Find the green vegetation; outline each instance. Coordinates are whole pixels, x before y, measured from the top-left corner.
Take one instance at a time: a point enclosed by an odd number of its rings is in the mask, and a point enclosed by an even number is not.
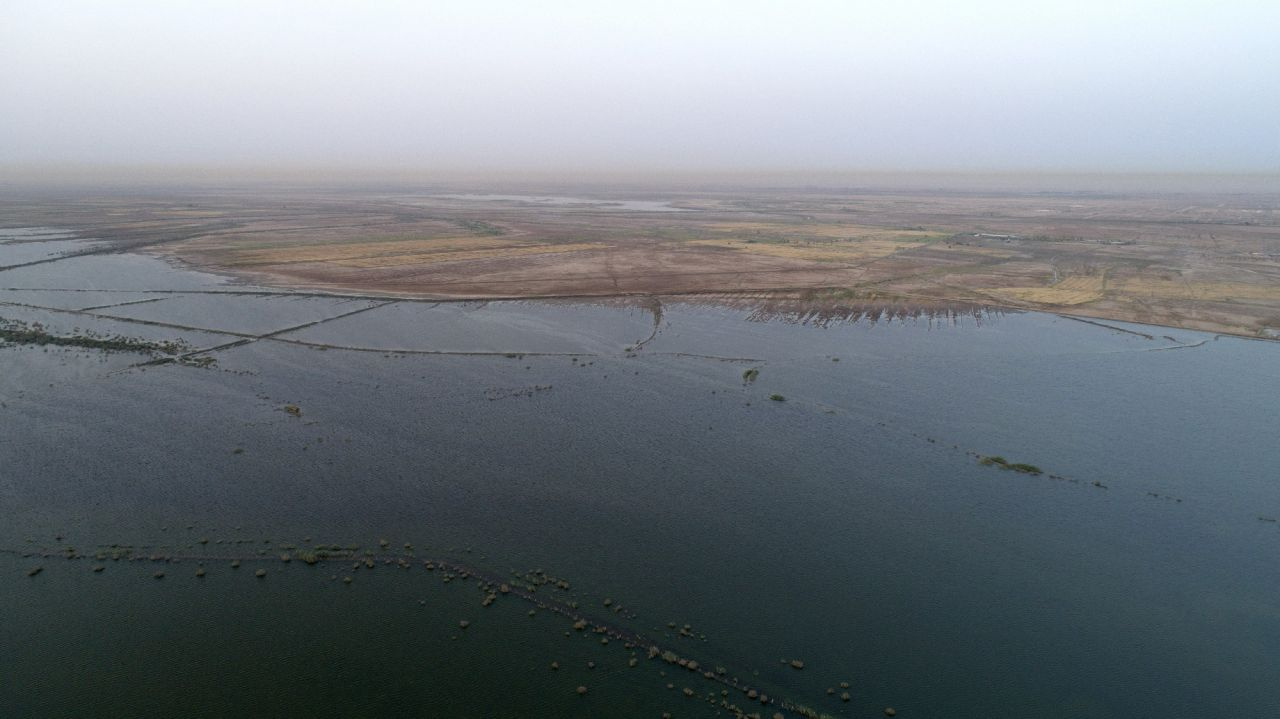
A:
[[[742,241],[747,244],[768,244],[781,245],[792,244],[795,238],[785,234],[772,233],[768,233],[761,231],[754,231]]]
[[[747,383],[754,382],[757,378],[759,374],[759,368],[751,368],[744,371],[742,374],[743,381]]]
[[[782,402],[785,401],[785,397],[780,394],[771,394],[769,397],[770,400],[778,402]]]
[[[216,366],[217,362],[215,357],[200,355],[202,356],[186,356],[179,358],[178,362],[184,365],[205,369]]]
[[[1024,463],[1010,463],[1005,457],[998,456],[984,456],[979,459],[979,464],[986,466],[996,466],[1002,469],[1011,470],[1022,473],[1035,475],[1039,475],[1043,473],[1042,469],[1035,465]]]
[[[481,236],[500,236],[507,233],[503,228],[489,223],[477,220],[459,220],[458,223],[461,227]]]
[[[29,323],[0,317],[0,341],[16,344],[66,346],[77,347],[107,351],[124,351],[175,355],[187,350],[189,346],[181,340],[163,341],[159,342],[121,336],[104,336],[89,332],[66,335],[57,335],[49,333],[41,323]]]

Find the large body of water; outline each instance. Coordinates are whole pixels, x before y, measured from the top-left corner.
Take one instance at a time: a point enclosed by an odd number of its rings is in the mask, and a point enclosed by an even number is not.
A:
[[[1036,313],[815,325],[757,318],[748,310],[667,301],[657,305],[390,302],[265,294],[134,254],[72,258],[0,272],[0,318],[41,324],[49,331],[183,340],[216,359],[216,366],[142,365],[145,355],[0,343],[0,549],[0,699],[0,716],[660,717],[731,716],[722,701],[769,716],[802,705],[839,717],[874,717],[892,705],[900,717],[1129,717],[1278,716],[1280,700],[1280,345],[1164,328],[1098,325]],[[503,578],[537,569],[571,584],[535,594],[629,637],[632,632],[784,703],[763,706],[737,691],[590,630],[512,593],[485,607],[474,583],[425,570],[424,559],[445,560]],[[353,559],[308,565],[278,556],[318,544],[360,545]],[[998,455],[1044,468],[1038,477],[981,465],[976,455]],[[389,554],[414,558],[407,569],[381,563]],[[147,561],[112,560],[125,544]],[[377,568],[352,568],[371,551]]]

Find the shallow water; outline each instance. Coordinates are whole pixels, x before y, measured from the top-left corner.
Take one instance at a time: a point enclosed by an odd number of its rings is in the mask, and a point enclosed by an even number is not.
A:
[[[558,303],[493,303],[471,302],[441,303],[401,302],[376,309],[372,317],[354,316],[310,327],[291,334],[288,339],[323,344],[430,352],[546,353],[618,354],[628,347],[642,342],[653,332],[655,320],[651,311],[636,307]]]
[[[194,271],[176,266],[154,257],[135,254],[97,254],[88,256],[70,257],[51,262],[0,271],[0,290],[58,290],[74,292],[162,292],[228,289],[249,291],[260,288],[239,284],[232,286],[227,278],[208,273]]]
[[[0,267],[13,266],[35,261],[40,261],[94,248],[98,243],[77,239],[73,233],[51,228],[27,227],[29,228],[0,228]]]
[[[140,303],[101,309],[100,313],[114,317],[162,322],[220,331],[254,334],[273,333],[361,312],[381,305],[377,301],[314,297],[203,294],[199,295],[175,295],[156,302]]]
[[[755,321],[752,311],[669,302],[638,307],[552,303],[350,303],[339,300],[201,294],[228,288],[222,281],[127,255],[72,259],[0,273],[0,286],[34,305],[41,287],[197,291],[107,310],[112,320],[0,305],[64,329],[79,326],[214,346],[222,337],[130,319],[245,333],[247,342],[215,353],[217,367],[135,366],[147,357],[32,347],[2,348],[0,394],[0,546],[28,551],[133,543],[182,563],[98,561],[0,554],[0,708],[6,716],[78,716],[88,704],[109,715],[432,716],[716,716],[720,687],[691,672],[630,652],[512,596],[482,608],[476,587],[421,568],[423,557],[451,558],[498,575],[539,568],[573,582],[564,597],[589,617],[635,631],[778,697],[838,716],[875,716],[892,704],[902,717],[1269,716],[1280,710],[1279,524],[1259,519],[1280,516],[1280,379],[1277,344],[1112,323],[1116,330],[1044,314],[826,325]],[[415,557],[413,569],[278,561],[283,546],[333,542]],[[977,453],[1037,464],[1047,473],[1036,477],[979,465]],[[370,310],[267,337],[283,328],[342,314],[346,308]],[[825,694],[849,680],[851,703]],[[679,637],[666,623],[692,624],[694,638]],[[216,557],[197,580],[195,555]],[[804,659],[799,672],[779,660]]]

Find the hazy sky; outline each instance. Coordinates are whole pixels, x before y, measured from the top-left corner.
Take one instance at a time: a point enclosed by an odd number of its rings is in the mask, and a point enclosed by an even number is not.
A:
[[[1280,171],[1280,0],[955,1],[595,2],[377,2],[179,2],[4,0],[0,4],[0,165],[159,164],[374,166],[422,169],[646,170],[677,169]]]

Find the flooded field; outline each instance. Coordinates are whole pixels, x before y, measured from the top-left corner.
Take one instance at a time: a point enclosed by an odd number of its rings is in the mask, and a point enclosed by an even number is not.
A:
[[[136,254],[90,254],[0,271],[0,378],[0,716],[213,716],[918,717],[1271,716],[1280,712],[1280,482],[1280,348],[1275,343],[1158,327],[975,308],[921,315],[858,308],[817,317],[781,308],[668,295],[587,303],[435,301],[298,292],[240,284]],[[0,267],[60,256],[85,244],[51,228],[0,237]]]

